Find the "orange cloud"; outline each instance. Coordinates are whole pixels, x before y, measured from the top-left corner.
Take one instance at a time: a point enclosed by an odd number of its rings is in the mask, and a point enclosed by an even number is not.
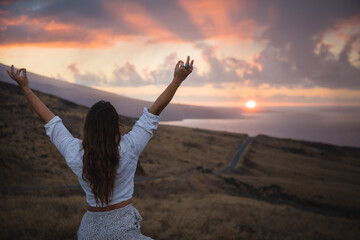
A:
[[[45,30],[50,31],[63,30],[67,30],[73,28],[73,26],[69,24],[58,23],[53,20],[51,22],[47,23],[44,27]]]
[[[16,18],[11,16],[9,11],[7,11],[0,9],[0,30],[2,31],[6,30],[8,26],[20,25],[21,24],[25,23],[27,18],[25,15],[22,15]]]
[[[181,38],[177,37],[176,34],[168,29],[162,24],[153,18],[149,12],[141,5],[131,2],[121,2],[109,1],[102,4],[111,18],[104,20],[100,20],[101,23],[95,27],[87,21],[79,17],[78,21],[71,21],[62,22],[63,20],[47,16],[39,17],[30,17],[25,14],[18,16],[12,16],[8,11],[0,10],[0,29],[5,37],[0,42],[0,47],[34,46],[43,47],[59,47],[102,48],[113,47],[118,41],[133,41],[139,38],[145,39],[149,42],[184,42]],[[124,30],[116,26],[122,25],[127,30]]]
[[[164,25],[152,18],[148,11],[142,6],[133,2],[128,2],[125,4],[121,2],[113,2],[105,2],[107,10],[111,13],[115,15],[114,16],[118,18],[119,21],[123,21],[129,24],[129,26],[135,30],[138,34],[138,35],[146,37],[151,43],[152,41],[159,42],[184,42],[183,40],[177,37],[175,33],[166,28]]]
[[[58,22],[47,18],[29,18],[26,14],[16,18],[8,15],[8,12],[2,11],[0,14],[0,30],[5,32],[8,28],[15,27],[21,28],[18,33],[24,37],[4,38],[0,43],[0,48],[27,46],[45,47],[62,48],[66,47],[95,48],[113,47],[118,41],[133,41],[136,36],[127,34],[114,34],[112,30],[104,28],[93,29],[78,25]]]
[[[334,30],[338,36],[344,38],[345,41],[349,40],[352,36],[354,34],[360,34],[360,15],[356,15],[348,19],[343,20],[339,20],[337,24],[333,27]]]
[[[326,59],[329,60],[336,58],[341,52],[347,43],[351,49],[349,53],[349,58],[351,65],[359,67],[360,65],[358,58],[358,53],[360,49],[360,44],[359,40],[351,41],[351,40],[355,35],[359,39],[360,37],[360,15],[352,17],[348,19],[339,20],[335,25],[325,31],[319,36],[318,35],[319,40],[315,47],[313,51],[315,54],[319,55],[323,52],[327,51],[333,55],[326,56]]]
[[[250,61],[248,61],[249,65],[249,67],[253,68],[256,67],[258,71],[262,71],[263,70],[263,66],[261,65],[260,60],[261,57],[259,53],[258,53],[254,55]]]
[[[180,0],[179,3],[189,14],[194,24],[198,26],[205,38],[228,39],[234,39],[244,41],[252,40],[256,29],[255,26],[255,22],[249,18],[236,21],[231,19],[231,15],[239,15],[240,10],[246,10],[248,4],[252,4],[244,1],[238,1],[234,0],[228,1],[216,1],[202,0],[194,1],[189,4],[189,1],[184,0]]]

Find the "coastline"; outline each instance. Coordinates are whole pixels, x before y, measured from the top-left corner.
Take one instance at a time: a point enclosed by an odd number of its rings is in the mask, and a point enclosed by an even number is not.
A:
[[[159,121],[163,125],[178,126],[203,129],[247,134],[251,136],[255,136],[261,134],[281,138],[287,138],[291,139],[325,143],[339,146],[360,147],[360,114],[360,107],[297,107],[295,108],[283,107],[272,108],[268,111],[252,112],[244,112],[241,118],[233,119],[186,119],[179,121]]]

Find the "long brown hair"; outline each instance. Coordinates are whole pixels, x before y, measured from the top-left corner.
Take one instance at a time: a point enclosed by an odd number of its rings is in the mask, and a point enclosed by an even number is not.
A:
[[[119,129],[119,117],[115,109],[111,103],[101,100],[93,105],[89,110],[86,118],[83,130],[83,140],[82,144],[84,149],[82,178],[89,183],[95,198],[97,206],[101,201],[101,206],[106,205],[111,201],[115,180],[120,158],[118,146],[120,141],[121,135]]]

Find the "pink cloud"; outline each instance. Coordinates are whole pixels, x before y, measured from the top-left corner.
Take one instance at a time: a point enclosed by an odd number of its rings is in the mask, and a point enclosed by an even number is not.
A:
[[[95,48],[112,47],[119,41],[135,41],[136,38],[142,37],[149,42],[182,42],[184,41],[173,31],[157,20],[141,5],[130,1],[128,2],[105,1],[100,3],[102,9],[97,17],[88,16],[83,14],[72,14],[80,9],[73,9],[54,14],[38,13],[33,11],[29,8],[17,16],[13,14],[8,10],[0,10],[0,33],[3,37],[0,41],[0,47],[23,46],[64,47],[78,47]]]
[[[77,66],[77,63],[74,63],[70,64],[68,67],[67,65],[67,69],[69,69],[72,73],[77,74],[81,73],[80,72]]]
[[[24,15],[17,17],[10,16],[8,12],[2,11],[4,12],[0,12],[0,30],[4,36],[0,42],[0,47],[29,46],[52,47],[57,47],[61,48],[66,47],[85,47],[89,48],[110,47],[115,45],[118,40],[129,41],[134,40],[134,36],[123,34],[114,34],[112,30],[105,28],[91,28],[77,24],[57,21],[48,17],[39,17],[35,18]]]
[[[255,23],[254,20],[248,17],[238,19],[234,19],[234,16],[238,16],[249,7],[251,7],[251,2],[245,1],[238,1],[234,0],[226,1],[200,0],[191,2],[184,0],[180,0],[179,3],[189,14],[194,24],[196,24],[204,36],[205,38],[228,39],[232,39],[244,41],[252,40],[256,31]]]
[[[113,2],[109,1],[104,3],[106,8],[109,12],[111,14],[120,21],[125,22],[128,26],[132,28],[136,31],[138,35],[148,38],[150,42],[184,42],[181,38],[177,37],[173,30],[169,29],[163,24],[152,17],[148,10],[139,4],[132,2],[127,2],[125,5],[124,2]]]
[[[251,7],[251,2],[243,1],[205,1],[201,0],[190,3],[183,1],[170,4],[159,14],[157,7],[147,3],[131,1],[100,1],[95,3],[91,1],[80,9],[78,5],[61,4],[57,1],[50,3],[39,9],[33,9],[32,5],[24,5],[24,11],[14,14],[12,8],[0,10],[0,33],[3,37],[0,41],[0,47],[24,45],[32,45],[48,47],[87,47],[92,48],[113,46],[119,41],[133,41],[140,36],[150,42],[171,42],[175,43],[212,38],[225,39],[252,40],[256,31],[255,22],[248,16],[237,19],[240,13]],[[178,8],[170,10],[171,14],[167,14],[167,8]]]

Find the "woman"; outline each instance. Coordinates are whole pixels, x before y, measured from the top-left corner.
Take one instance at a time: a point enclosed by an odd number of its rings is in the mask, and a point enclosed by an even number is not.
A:
[[[82,219],[78,232],[78,239],[151,239],[142,235],[140,231],[140,223],[142,219],[138,211],[132,205],[132,197],[134,185],[134,176],[139,156],[150,139],[158,125],[160,114],[169,103],[180,85],[193,70],[193,59],[189,65],[190,58],[188,55],[185,67],[181,60],[175,65],[174,78],[170,84],[149,109],[145,107],[142,115],[128,134],[121,136],[119,128],[119,117],[115,109],[110,102],[100,101],[96,103],[90,108],[85,120],[83,131],[84,135],[82,140],[73,137],[63,124],[60,117],[54,115],[30,89],[25,67],[15,72],[13,66],[7,71],[10,77],[18,83],[31,106],[45,123],[46,134],[64,157],[68,165],[78,178],[79,182],[86,194],[86,199],[89,206]]]

